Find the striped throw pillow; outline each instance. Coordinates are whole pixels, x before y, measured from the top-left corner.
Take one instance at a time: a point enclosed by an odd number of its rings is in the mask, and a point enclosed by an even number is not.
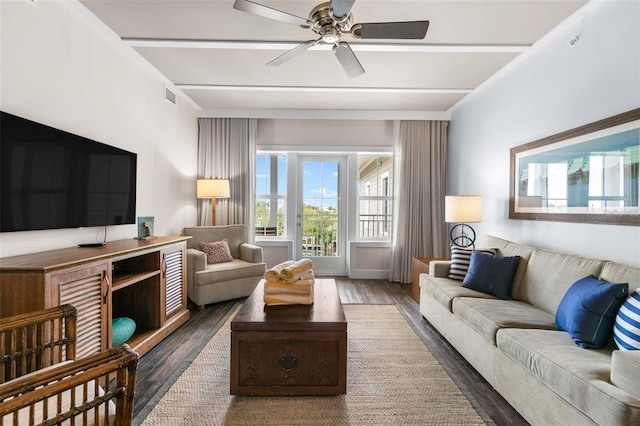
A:
[[[449,278],[454,280],[463,281],[466,275],[468,270],[473,249],[464,248],[455,246],[451,246],[451,264],[449,272]],[[477,251],[492,255],[497,255],[497,249],[478,249]]]
[[[620,350],[640,350],[640,288],[637,288],[623,304],[618,312],[614,326],[614,340]]]

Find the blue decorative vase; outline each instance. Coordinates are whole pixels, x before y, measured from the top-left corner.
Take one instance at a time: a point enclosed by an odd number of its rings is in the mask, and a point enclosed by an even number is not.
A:
[[[126,317],[122,317],[113,319],[112,324],[112,347],[118,346],[126,342],[134,333],[136,328],[136,324],[134,320],[130,318]]]

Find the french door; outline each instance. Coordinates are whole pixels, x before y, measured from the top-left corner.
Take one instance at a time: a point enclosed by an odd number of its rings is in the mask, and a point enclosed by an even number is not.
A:
[[[294,247],[296,259],[309,258],[314,262],[314,273],[325,275],[343,275],[346,271],[346,196],[346,168],[347,160],[345,156],[299,155],[298,160],[297,176],[296,229],[296,235]]]

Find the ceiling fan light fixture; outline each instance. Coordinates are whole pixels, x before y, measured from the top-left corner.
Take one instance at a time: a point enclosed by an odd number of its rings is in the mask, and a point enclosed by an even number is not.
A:
[[[335,27],[331,26],[326,26],[322,28],[322,38],[323,42],[330,44],[334,44],[339,40],[340,32]]]

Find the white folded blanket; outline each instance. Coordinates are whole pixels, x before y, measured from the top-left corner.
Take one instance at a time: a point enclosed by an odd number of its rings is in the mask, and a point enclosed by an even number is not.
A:
[[[264,296],[264,301],[267,306],[286,305],[309,305],[313,304],[313,292],[305,295],[301,294],[280,294],[276,295],[266,294]]]
[[[281,279],[286,282],[290,283],[299,279],[307,278],[308,271],[312,270],[313,264],[310,259],[302,259],[291,264],[281,269],[280,275]]]
[[[286,283],[282,281],[271,282],[267,281],[264,285],[264,293],[273,295],[278,294],[309,294],[313,292],[314,288],[314,283],[315,281],[313,277],[302,280],[298,280],[292,283]]]
[[[284,268],[294,264],[295,262],[294,260],[290,260],[281,263],[266,271],[263,276],[265,280],[272,282],[281,281],[281,272]]]

